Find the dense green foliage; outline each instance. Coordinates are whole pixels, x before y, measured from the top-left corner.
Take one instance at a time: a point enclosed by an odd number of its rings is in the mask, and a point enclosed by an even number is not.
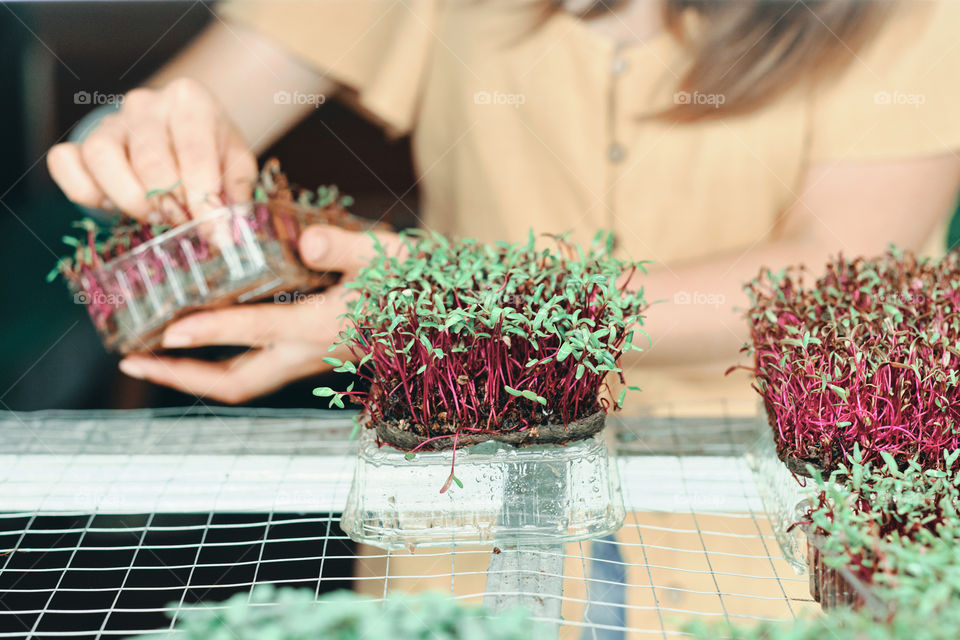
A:
[[[960,452],[944,453],[942,467],[949,470],[924,469],[916,459],[900,466],[892,455],[884,452],[882,463],[861,462],[862,453],[857,449],[849,462],[825,479],[818,471],[814,476],[818,491],[818,500],[807,516],[815,532],[824,535],[824,563],[833,567],[845,566],[894,610],[912,609],[934,615],[960,604],[960,470],[957,463]]]
[[[340,340],[354,353],[357,363],[328,359],[340,371],[356,373],[370,383],[369,390],[349,390],[343,394],[324,387],[314,392],[341,407],[345,397],[362,403],[371,419],[401,421],[436,438],[456,438],[461,430],[493,432],[529,429],[541,424],[568,422],[621,403],[624,398],[601,397],[609,373],[622,377],[621,355],[634,348],[634,334],[642,334],[643,293],[627,287],[644,265],[615,259],[603,233],[587,252],[554,237],[554,248],[538,249],[532,233],[527,243],[485,245],[472,240],[449,240],[435,233],[406,233],[401,254],[392,256],[380,245],[376,256],[348,286],[359,294],[347,313],[348,326]]]
[[[277,589],[269,585],[261,585],[249,593],[236,594],[220,605],[210,604],[184,607],[177,616],[176,634],[143,636],[142,640],[168,638],[182,640],[470,640],[546,640],[550,637],[547,629],[532,620],[524,610],[516,609],[497,615],[488,615],[482,608],[463,606],[447,595],[436,593],[412,595],[394,594],[382,602],[347,591],[340,591],[324,595],[318,599],[311,589]]]
[[[764,622],[751,626],[697,622],[688,626],[685,630],[698,640],[715,640],[723,638],[731,640],[956,640],[960,626],[960,610],[954,609],[943,612],[932,618],[916,611],[906,610],[890,621],[878,621],[866,610],[854,612],[848,609],[838,609],[822,617],[779,623]]]

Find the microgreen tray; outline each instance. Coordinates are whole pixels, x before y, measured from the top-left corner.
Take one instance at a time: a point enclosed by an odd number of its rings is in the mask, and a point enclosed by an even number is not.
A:
[[[826,536],[815,533],[811,524],[802,521],[796,528],[806,536],[807,566],[809,573],[809,586],[811,597],[820,604],[825,611],[839,607],[866,608],[879,619],[887,619],[892,612],[890,606],[878,597],[869,585],[863,582],[846,566],[831,567],[827,561],[830,556],[826,548]],[[809,508],[809,502],[805,500],[796,506],[795,514],[798,522],[804,518]]]
[[[85,305],[107,349],[122,353],[151,350],[159,346],[163,330],[170,322],[192,311],[264,299],[285,303],[294,302],[296,293],[330,284],[335,280],[331,275],[311,272],[300,261],[295,244],[300,226],[309,222],[308,210],[286,203],[281,206],[259,202],[225,207],[202,219],[195,220],[171,229],[68,282],[76,302]]]

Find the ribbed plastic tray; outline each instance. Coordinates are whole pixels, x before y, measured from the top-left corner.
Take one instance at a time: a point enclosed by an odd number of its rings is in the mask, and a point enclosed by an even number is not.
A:
[[[208,217],[177,226],[82,276],[79,283],[70,283],[75,302],[85,304],[108,350],[122,353],[151,350],[159,345],[164,327],[173,320],[192,311],[275,297],[277,302],[293,302],[297,291],[309,290],[333,280],[310,271],[300,262],[296,246],[300,220],[291,208],[249,204],[222,208]]]

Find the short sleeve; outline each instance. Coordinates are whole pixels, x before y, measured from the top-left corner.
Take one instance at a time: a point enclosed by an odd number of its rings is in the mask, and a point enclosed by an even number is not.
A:
[[[269,37],[303,61],[356,92],[357,105],[384,124],[391,133],[398,135],[408,132],[413,127],[423,78],[433,41],[438,9],[434,0],[232,0],[218,4],[217,11],[226,21],[240,23]]]
[[[872,41],[859,52],[841,76],[824,84],[813,98],[811,129],[811,157],[812,161],[866,160],[940,154],[960,150],[960,3],[955,0],[920,0],[898,3]]]

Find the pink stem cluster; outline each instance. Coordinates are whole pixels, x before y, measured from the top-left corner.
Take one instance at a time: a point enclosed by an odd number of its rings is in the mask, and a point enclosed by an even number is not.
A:
[[[369,384],[369,391],[353,391],[342,394],[362,403],[375,421],[385,419],[403,420],[439,430],[430,440],[454,437],[457,432],[496,432],[528,429],[539,424],[554,423],[568,424],[598,410],[609,410],[613,399],[600,393],[607,388],[605,370],[592,371],[584,364],[591,355],[586,349],[580,355],[559,361],[555,359],[562,342],[559,335],[550,335],[532,340],[504,332],[504,321],[497,322],[484,336],[469,336],[446,330],[420,327],[420,315],[408,309],[392,311],[401,318],[396,330],[386,333],[383,326],[354,323],[355,338],[349,345],[355,358],[365,363],[356,373]],[[578,307],[581,325],[603,326],[607,306],[593,303],[595,292],[590,292]],[[619,372],[621,358],[626,347],[627,331],[611,334],[602,348],[609,358],[609,365]],[[531,391],[546,402],[538,402],[508,393],[504,387]],[[424,335],[428,337],[430,349],[417,337]],[[436,358],[437,349],[446,356]]]
[[[214,253],[209,241],[200,234],[187,234],[173,242],[166,243],[163,248],[164,258],[149,250],[141,253],[131,260],[121,260],[105,271],[104,265],[129,254],[139,247],[154,240],[158,232],[163,233],[169,229],[165,226],[160,227],[135,221],[113,227],[106,241],[97,242],[97,231],[89,226],[84,242],[78,243],[69,267],[63,269],[63,273],[75,290],[84,292],[88,298],[86,307],[96,327],[103,329],[109,326],[116,310],[124,306],[127,296],[142,297],[149,287],[166,281],[168,269],[184,272],[189,271],[193,262],[206,262]],[[242,225],[247,225],[255,234],[275,238],[277,234],[268,207],[263,203],[255,203],[252,215],[242,218],[236,215],[231,222],[232,238],[237,244],[243,242]],[[298,237],[295,228],[292,233],[288,231],[284,236],[289,239]],[[121,288],[121,279],[128,288]]]
[[[836,259],[810,289],[804,288],[802,270],[792,270],[781,278],[770,273],[747,286],[755,301],[749,313],[756,386],[762,397],[781,452],[803,459],[815,459],[827,470],[844,461],[858,443],[866,461],[876,460],[881,452],[888,452],[901,459],[917,456],[932,467],[941,466],[943,450],[960,448],[960,261],[955,253],[938,264],[919,261],[910,255],[890,254],[877,261]]]

